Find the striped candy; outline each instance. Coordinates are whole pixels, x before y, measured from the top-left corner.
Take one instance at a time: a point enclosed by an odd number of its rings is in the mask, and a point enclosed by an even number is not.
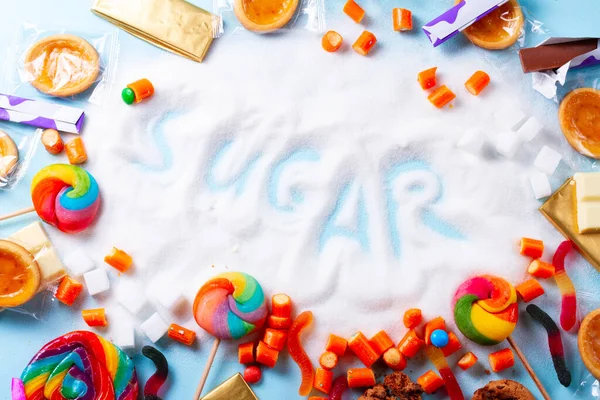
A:
[[[457,290],[454,297],[454,315],[457,326],[464,335],[471,340],[481,345],[494,345],[506,340],[514,330],[518,320],[518,311],[516,290],[510,283],[501,278],[488,275],[483,275],[466,280]]]
[[[57,338],[45,345],[33,358],[20,376],[25,386],[26,400],[63,399],[96,400],[136,400],[138,393],[138,382],[133,362],[121,349],[92,332],[84,331],[74,331]]]
[[[87,228],[93,222],[100,207],[99,189],[95,180],[87,171],[80,167],[66,164],[55,164],[43,168],[34,176],[31,187],[31,193],[33,204],[37,213],[41,219],[67,233],[77,233]]]
[[[195,320],[203,329],[220,339],[238,339],[260,329],[264,324],[268,312],[264,294],[260,284],[250,275],[239,272],[231,272],[218,275],[204,284],[197,294],[194,302],[193,309]]]

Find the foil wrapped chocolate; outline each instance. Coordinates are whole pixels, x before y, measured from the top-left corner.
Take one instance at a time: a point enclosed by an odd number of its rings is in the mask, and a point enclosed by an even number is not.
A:
[[[580,234],[577,227],[576,218],[575,183],[573,179],[569,178],[558,190],[554,192],[540,208],[540,212],[548,219],[561,234],[574,243],[580,254],[598,270],[600,271],[600,233],[590,233]]]
[[[202,400],[259,400],[239,373],[238,373],[221,384],[205,396],[200,399]]]
[[[156,46],[198,62],[202,61],[211,45],[220,25],[220,17],[183,0],[94,0],[91,11],[129,33]]]

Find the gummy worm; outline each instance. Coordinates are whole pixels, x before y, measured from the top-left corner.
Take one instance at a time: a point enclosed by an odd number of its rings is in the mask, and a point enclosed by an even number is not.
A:
[[[562,301],[560,319],[560,325],[565,331],[569,331],[576,324],[576,310],[577,306],[576,293],[573,283],[566,273],[564,265],[567,254],[572,251],[573,245],[571,241],[563,241],[558,247],[553,258],[553,264],[555,267],[555,280],[558,286],[562,296]]]
[[[311,361],[303,347],[300,339],[300,335],[304,329],[311,325],[313,320],[313,314],[309,311],[304,311],[295,319],[288,333],[288,350],[290,355],[300,368],[302,378],[300,387],[298,391],[300,396],[308,396],[312,389],[314,378],[314,369]]]
[[[425,352],[430,361],[433,363],[438,370],[444,382],[448,395],[451,400],[464,400],[464,396],[458,383],[441,350],[431,345],[427,345],[425,348]]]
[[[347,376],[342,375],[334,380],[329,396],[328,400],[342,400],[343,394],[348,388]]]
[[[144,387],[144,400],[162,400],[158,396],[158,392],[168,377],[168,363],[164,355],[157,349],[151,346],[144,346],[142,349],[142,354],[146,357],[153,361],[156,367],[156,371],[147,381]]]
[[[552,359],[559,381],[563,386],[568,387],[571,382],[571,375],[566,366],[563,345],[559,328],[549,315],[536,305],[532,304],[526,307],[527,313],[544,327],[548,334],[548,342]]]

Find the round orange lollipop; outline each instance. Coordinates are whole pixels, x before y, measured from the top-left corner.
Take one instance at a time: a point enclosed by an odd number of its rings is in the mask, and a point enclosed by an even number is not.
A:
[[[521,8],[516,0],[510,0],[502,5],[462,31],[472,43],[478,46],[486,49],[495,50],[505,49],[513,45],[519,38],[524,21],[524,17]],[[457,3],[461,0],[456,0]]]
[[[15,307],[23,304],[30,300],[37,292],[39,288],[41,280],[41,276],[38,264],[30,253],[24,248],[12,242],[4,240],[0,240],[0,307]]]
[[[589,157],[600,159],[600,91],[590,88],[582,88],[571,91],[562,101],[559,110],[559,118],[561,129],[567,140],[573,148],[582,154]]]
[[[53,96],[64,97],[75,95],[87,90],[96,80],[100,70],[98,53],[90,43],[78,36],[62,35],[53,35],[40,40],[30,47],[24,57],[24,65],[30,84],[40,91]]]
[[[247,29],[252,31],[264,33],[274,31],[283,27],[291,20],[295,13],[299,2],[298,0],[235,0],[234,5],[234,13],[242,25]]]

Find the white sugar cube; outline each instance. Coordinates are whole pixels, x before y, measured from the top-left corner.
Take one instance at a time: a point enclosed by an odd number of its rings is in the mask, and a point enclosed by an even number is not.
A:
[[[66,256],[64,263],[68,269],[71,275],[76,277],[81,275],[94,269],[95,266],[93,261],[87,255],[82,249],[78,248]]]
[[[518,150],[521,143],[519,136],[517,133],[511,131],[507,131],[501,133],[496,140],[496,149],[499,153],[508,158],[512,158]]]
[[[550,176],[554,173],[560,162],[563,156],[558,152],[547,146],[543,146],[534,161],[534,165],[543,172]]]
[[[121,322],[114,333],[113,338],[114,336],[113,343],[123,349],[131,349],[135,348],[135,330],[133,326],[129,323],[125,323]]]
[[[141,324],[140,328],[148,337],[154,344],[167,333],[168,327],[167,323],[162,319],[158,313],[154,313],[151,317]]]
[[[458,147],[470,153],[474,154],[478,154],[481,150],[484,144],[485,140],[485,136],[480,128],[471,128],[466,130],[457,144],[457,148]]]
[[[519,128],[518,132],[521,138],[525,142],[529,142],[534,138],[543,130],[543,126],[537,118],[532,116]]]
[[[136,284],[131,282],[123,281],[117,289],[117,298],[118,302],[130,312],[134,315],[137,315],[143,308],[146,304],[147,300],[146,296],[140,286]]]
[[[526,114],[521,110],[511,105],[507,105],[494,113],[494,117],[496,121],[500,125],[505,128],[512,129],[516,128],[526,117]]]
[[[84,278],[88,291],[90,295],[95,295],[106,291],[110,288],[110,284],[108,276],[104,269],[96,269],[91,271],[84,274]]]
[[[530,180],[533,191],[536,199],[541,199],[547,197],[552,193],[550,183],[546,174],[542,172],[534,173],[530,176]]]

